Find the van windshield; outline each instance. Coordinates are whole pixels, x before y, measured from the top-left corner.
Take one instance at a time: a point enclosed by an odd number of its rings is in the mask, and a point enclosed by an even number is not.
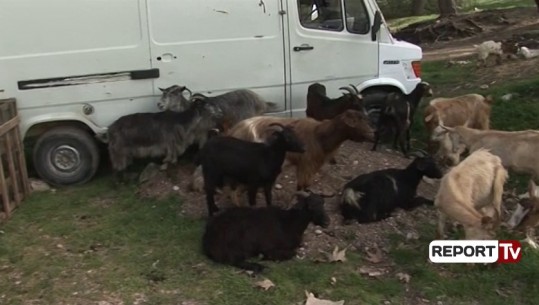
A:
[[[351,33],[360,34],[365,34],[369,32],[370,26],[369,20],[366,8],[363,0],[331,0],[298,0],[298,9],[302,26],[313,29],[335,31],[341,31],[345,28],[343,20],[343,6],[345,10],[346,22],[346,30]]]

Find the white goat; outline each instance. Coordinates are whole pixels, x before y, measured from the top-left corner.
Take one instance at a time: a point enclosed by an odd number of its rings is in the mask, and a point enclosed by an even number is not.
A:
[[[523,46],[519,48],[518,54],[525,58],[525,59],[529,59],[534,58],[539,56],[539,50],[537,49],[528,49],[527,47]]]
[[[440,187],[434,201],[434,205],[438,208],[439,213],[438,230],[438,238],[443,238],[445,234],[445,223],[447,216],[462,224],[465,231],[465,239],[489,239],[493,237],[493,230],[499,225],[501,216],[501,203],[504,184],[509,175],[502,165],[501,159],[484,149],[478,149],[459,164],[451,169],[441,180]]]
[[[481,61],[484,66],[488,65],[487,64],[487,58],[488,58],[490,54],[496,55],[497,56],[496,60],[498,64],[500,64],[502,59],[503,52],[502,47],[502,42],[494,42],[496,41],[488,40],[490,41],[485,41],[482,43],[478,45],[473,45],[476,51],[478,56],[478,60]],[[477,65],[480,65],[479,61]]]

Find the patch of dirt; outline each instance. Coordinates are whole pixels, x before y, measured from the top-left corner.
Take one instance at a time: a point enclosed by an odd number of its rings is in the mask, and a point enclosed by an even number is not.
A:
[[[331,252],[335,246],[363,251],[367,247],[372,247],[376,245],[386,250],[390,247],[385,233],[395,233],[401,235],[404,241],[408,237],[417,235],[416,227],[419,222],[424,223],[426,219],[434,223],[435,217],[434,210],[430,207],[420,207],[412,212],[396,211],[392,217],[380,222],[369,224],[352,224],[344,225],[336,204],[336,196],[326,197],[326,207],[331,219],[331,225],[325,229],[313,226],[309,226],[304,236],[304,246],[298,252],[298,258],[307,257],[311,259],[323,257],[319,250]],[[400,153],[386,150],[382,148],[375,152],[370,151],[371,144],[346,141],[338,152],[336,165],[326,164],[317,176],[315,182],[311,188],[315,193],[338,194],[345,183],[356,176],[376,170],[388,168],[405,168],[412,160],[403,157]],[[185,165],[169,170],[169,174],[161,173],[151,180],[139,186],[138,195],[146,197],[164,198],[171,195],[177,196],[183,200],[182,214],[197,219],[206,219],[207,211],[204,193],[190,191],[188,186],[194,169],[193,165]],[[296,185],[294,168],[286,166],[276,182],[283,188],[273,190],[274,205],[287,208],[293,201]],[[418,190],[418,195],[427,199],[432,200],[437,189],[437,183],[430,185],[422,181]],[[229,199],[217,194],[216,201],[220,208],[232,206]],[[257,206],[265,206],[265,201],[260,191],[257,200]],[[178,190],[174,190],[174,186],[179,186]]]
[[[440,60],[450,60],[475,55],[473,45],[489,40],[499,41],[504,40],[510,40],[532,49],[539,48],[539,15],[534,7],[528,8],[517,8],[485,11],[466,14],[450,19],[431,20],[414,24],[400,30],[393,35],[397,38],[420,45],[423,49],[425,61]]]

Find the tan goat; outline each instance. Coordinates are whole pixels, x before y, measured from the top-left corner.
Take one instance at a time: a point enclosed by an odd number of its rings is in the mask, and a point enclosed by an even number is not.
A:
[[[437,238],[443,238],[445,234],[445,222],[448,217],[462,224],[465,231],[465,239],[489,239],[493,237],[493,229],[499,226],[501,215],[501,203],[504,184],[509,175],[502,165],[501,159],[484,149],[478,149],[452,169],[441,179],[440,187],[434,201],[434,205],[439,209],[439,216]]]
[[[449,147],[447,135],[442,132],[441,125],[450,127],[454,127],[463,125],[467,123],[470,128],[485,130],[490,129],[490,117],[493,98],[490,96],[485,97],[478,94],[469,94],[450,98],[441,97],[431,100],[424,110],[424,121],[425,127],[429,135],[428,146],[429,153],[435,153],[435,143],[439,142],[439,149],[437,154],[440,158],[446,155]]]
[[[502,161],[503,166],[517,173],[530,174],[533,179],[539,177],[539,139],[539,131],[534,130],[512,131],[488,130],[479,130],[470,128],[463,126],[459,126],[452,128],[441,125],[444,132],[448,134],[452,151],[459,150],[466,148],[471,152],[483,148],[487,149],[493,154],[499,157]],[[453,165],[458,163],[460,159],[460,154],[454,152],[448,154],[448,159],[451,160]]]

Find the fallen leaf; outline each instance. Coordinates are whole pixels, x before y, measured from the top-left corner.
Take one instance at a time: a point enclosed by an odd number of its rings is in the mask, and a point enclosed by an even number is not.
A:
[[[344,300],[336,301],[337,302],[326,300],[316,298],[311,292],[309,292],[305,291],[305,292],[307,299],[305,305],[344,305]]]
[[[346,256],[346,252],[347,248],[345,248],[340,251],[338,246],[335,246],[335,247],[332,253],[328,255],[328,261],[331,262],[335,262],[339,261],[341,262],[345,262],[347,261]]]
[[[409,282],[411,278],[412,277],[408,274],[404,273],[397,273],[396,276],[400,281],[405,283],[409,283]]]
[[[331,277],[330,281],[331,279],[331,284],[334,285],[336,284],[337,280],[335,277]]]
[[[376,277],[381,275],[385,272],[381,269],[380,269],[368,266],[362,266],[361,268],[360,266],[359,273],[362,274],[366,274],[372,277]]]
[[[370,262],[375,264],[380,263],[383,259],[383,255],[381,250],[377,245],[372,248],[372,251],[367,250],[366,253],[367,253],[367,257],[365,259]]]
[[[275,285],[272,281],[268,279],[265,279],[261,281],[255,283],[255,286],[259,287],[266,291],[273,287],[275,287]]]

